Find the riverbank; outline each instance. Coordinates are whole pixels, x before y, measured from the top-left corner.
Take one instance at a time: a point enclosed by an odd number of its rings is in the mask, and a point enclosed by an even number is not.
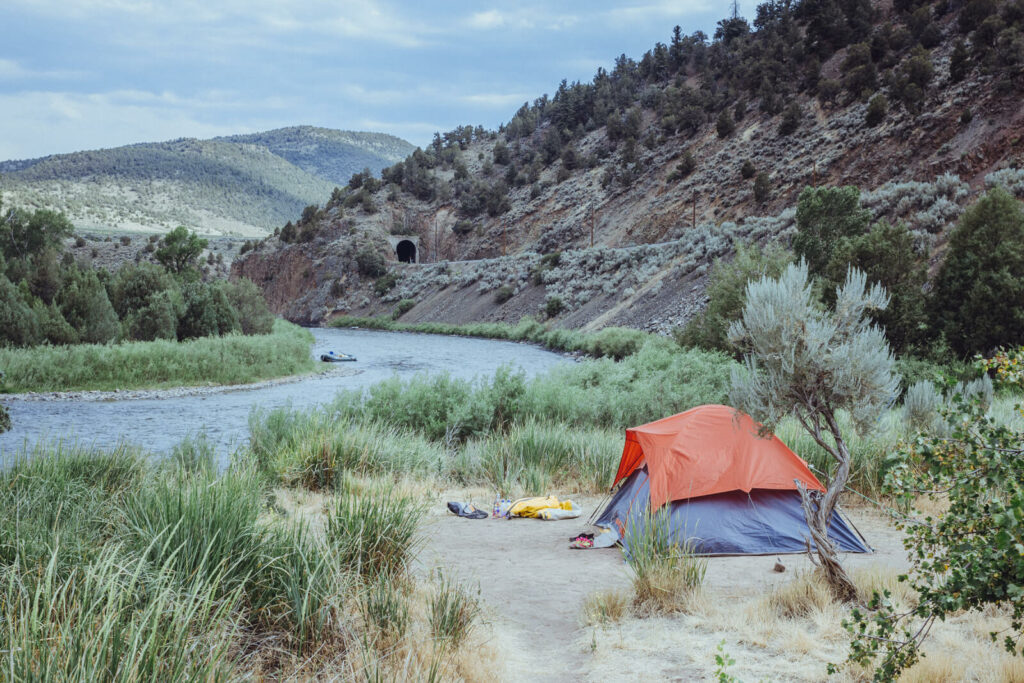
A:
[[[157,400],[199,396],[207,396],[233,392],[253,391],[302,381],[314,376],[318,378],[355,376],[363,371],[352,367],[326,366],[311,373],[305,373],[244,384],[228,385],[186,386],[164,389],[136,389],[105,391],[76,391],[30,392],[3,395],[5,400],[31,402],[57,401],[94,402],[140,400]]]
[[[339,328],[361,328],[377,330],[470,337],[539,344],[548,350],[575,353],[595,357],[609,357],[619,360],[636,352],[647,340],[663,337],[631,328],[608,327],[596,332],[582,332],[578,330],[549,327],[532,318],[525,317],[516,325],[483,322],[463,324],[455,324],[435,322],[417,323],[401,323],[387,318],[373,317],[338,316],[330,320],[329,326]]]
[[[313,372],[316,365],[309,350],[314,340],[308,330],[282,320],[276,320],[272,333],[267,335],[207,337],[181,342],[162,340],[147,342],[128,342],[109,345],[87,344],[67,346],[40,346],[22,349],[0,349],[0,367],[5,373],[3,389],[11,394],[85,392],[99,391],[120,394],[128,390],[149,390],[250,384],[273,379],[299,376]]]

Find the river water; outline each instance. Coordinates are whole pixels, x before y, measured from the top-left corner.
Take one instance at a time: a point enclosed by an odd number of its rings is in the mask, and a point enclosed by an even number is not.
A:
[[[568,360],[563,356],[526,344],[470,338],[350,329],[313,329],[315,358],[329,350],[356,355],[358,362],[337,364],[358,374],[317,377],[256,389],[154,399],[25,401],[12,396],[2,397],[11,415],[14,429],[0,436],[0,455],[10,455],[41,440],[72,442],[106,449],[123,440],[155,452],[165,452],[187,436],[204,432],[223,454],[243,444],[248,437],[247,419],[253,407],[272,408],[287,405],[305,409],[331,400],[338,391],[365,387],[394,375],[408,377],[420,372],[435,373],[444,372],[463,378],[490,375],[501,365],[514,365],[532,376]]]

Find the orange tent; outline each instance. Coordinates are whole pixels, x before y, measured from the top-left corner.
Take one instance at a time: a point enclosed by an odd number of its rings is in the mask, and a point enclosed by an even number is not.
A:
[[[803,460],[776,437],[762,438],[758,435],[759,425],[748,416],[723,405],[705,405],[653,422],[626,430],[626,442],[613,487],[645,464],[648,469],[651,505],[654,510],[668,502],[733,491],[749,492],[753,489],[796,490],[795,479],[809,489],[825,490]]]

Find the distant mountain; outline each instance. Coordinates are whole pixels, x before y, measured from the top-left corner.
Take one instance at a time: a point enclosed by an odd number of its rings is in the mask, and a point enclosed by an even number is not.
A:
[[[401,139],[385,134],[339,131],[305,126],[208,140],[185,139],[50,156],[38,159],[0,162],[0,195],[4,204],[57,209],[66,212],[79,229],[123,229],[160,233],[181,224],[208,234],[264,235],[298,215],[306,205],[325,203],[336,185],[344,186],[353,173],[369,167],[374,173],[407,155],[415,147]]]
[[[388,134],[344,131],[308,126],[298,126],[258,133],[217,138],[224,141],[260,145],[310,174],[323,178],[338,186],[345,186],[353,174],[369,168],[376,174],[383,168],[403,160],[416,148],[403,139]]]

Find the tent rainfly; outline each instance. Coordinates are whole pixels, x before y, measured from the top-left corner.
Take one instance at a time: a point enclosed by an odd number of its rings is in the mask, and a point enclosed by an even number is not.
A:
[[[707,405],[627,430],[626,442],[613,486],[622,483],[594,524],[612,531],[628,550],[629,530],[638,530],[652,519],[649,512],[666,506],[668,528],[673,543],[691,542],[695,553],[709,555],[805,553],[810,535],[800,502],[797,480],[808,489],[825,490],[805,462],[775,436],[763,438],[758,435],[759,426],[748,416],[723,405]],[[872,552],[867,544],[836,509],[828,533],[840,552]]]

